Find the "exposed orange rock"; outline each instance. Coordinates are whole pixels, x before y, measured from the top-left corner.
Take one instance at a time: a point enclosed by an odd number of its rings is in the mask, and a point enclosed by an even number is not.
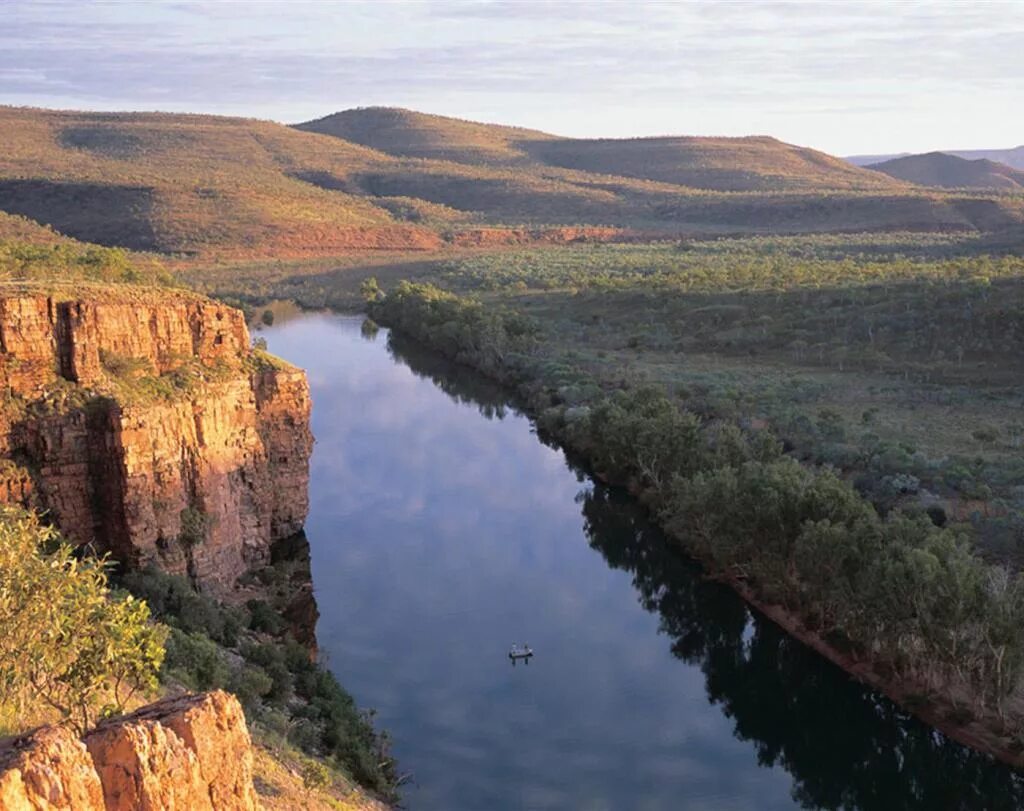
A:
[[[87,748],[70,729],[63,727],[46,727],[0,743],[0,808],[4,811],[104,811],[105,807],[102,787]]]
[[[197,297],[168,297],[166,301],[103,300],[98,293],[96,298],[81,300],[60,300],[54,296],[20,295],[0,298],[0,385],[22,395],[60,378],[88,386],[103,378],[102,358],[104,354],[144,362],[151,373],[162,374],[179,366],[183,359],[194,357],[208,363],[239,356],[249,350],[249,335],[241,311]]]
[[[78,544],[91,543],[135,567],[153,563],[172,573],[186,573],[217,590],[228,590],[242,572],[268,562],[271,544],[300,530],[308,508],[308,462],[312,441],[309,426],[310,400],[305,374],[296,368],[250,364],[249,335],[241,311],[194,296],[176,295],[142,301],[93,298],[59,300],[49,295],[21,295],[0,299],[0,384],[25,408],[5,410],[0,418],[0,454],[25,461],[25,468],[12,467],[0,474],[0,501],[29,502],[48,511],[66,538]],[[129,367],[128,375],[158,377],[186,367],[201,369],[202,382],[179,396],[133,403],[96,395],[108,380],[110,364],[118,362]],[[207,516],[202,538],[183,537],[183,511]],[[72,402],[53,392],[69,389],[81,395]]]
[[[187,809],[192,811],[253,811],[257,808],[253,780],[253,757],[252,746],[241,706],[234,697],[221,691],[166,700],[148,706],[130,716],[103,725],[88,735],[85,742],[99,776],[107,811],[118,811]]]
[[[254,811],[258,807],[253,782],[253,749],[242,709],[236,698],[218,690],[212,693],[168,699],[148,706],[131,715],[104,723],[81,741],[66,727],[47,727],[0,744],[0,810],[9,811]]]

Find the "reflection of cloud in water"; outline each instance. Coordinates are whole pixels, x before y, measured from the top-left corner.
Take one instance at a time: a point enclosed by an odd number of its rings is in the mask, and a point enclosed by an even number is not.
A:
[[[321,646],[333,653],[332,664],[363,703],[379,708],[405,767],[414,769],[421,787],[410,797],[417,807],[446,807],[453,797],[487,797],[518,778],[534,794],[528,808],[586,807],[602,797],[635,797],[638,787],[621,776],[624,766],[643,776],[652,766],[671,775],[681,724],[698,752],[738,748],[718,713],[708,713],[700,675],[674,665],[656,634],[657,620],[639,609],[626,575],[612,571],[585,546],[575,497],[580,487],[559,453],[538,443],[524,419],[511,413],[503,420],[482,420],[475,405],[459,404],[382,353],[368,356],[362,343],[353,354],[328,353],[328,363],[313,375],[316,437],[310,526],[318,597],[322,609]],[[512,641],[528,641],[540,652],[533,664],[512,669],[504,655]],[[701,770],[682,764],[663,791],[688,785]],[[298,362],[310,362],[281,346],[271,330],[274,350]],[[510,808],[527,801],[525,790],[508,794]],[[692,724],[693,711],[710,716],[707,724]],[[663,701],[666,683],[671,685],[673,711]],[[310,342],[324,348],[331,343],[321,336]],[[707,766],[702,781],[722,766]]]

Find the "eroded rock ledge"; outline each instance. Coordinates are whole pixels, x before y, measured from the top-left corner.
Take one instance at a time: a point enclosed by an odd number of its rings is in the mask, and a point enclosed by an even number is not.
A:
[[[134,714],[103,724],[80,741],[68,727],[46,727],[0,744],[0,809],[7,811],[169,811],[180,808],[195,811],[253,811],[258,807],[253,782],[253,751],[242,708],[234,696],[220,691],[168,699],[148,706]]]
[[[308,463],[311,447],[309,390],[304,372],[252,351],[242,312],[189,293],[127,290],[76,291],[74,299],[28,291],[0,295],[0,391],[5,396],[0,423],[0,499],[46,510],[66,538],[76,544],[91,544],[131,566],[155,564],[169,573],[184,574],[217,591],[227,591],[244,571],[269,562],[271,544],[300,530],[308,509]]]

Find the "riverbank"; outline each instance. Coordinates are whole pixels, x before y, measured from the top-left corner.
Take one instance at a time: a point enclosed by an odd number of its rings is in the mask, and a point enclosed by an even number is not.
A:
[[[809,543],[804,518],[814,519],[819,535],[839,529],[880,542],[885,555],[895,546],[902,563],[930,554],[940,574],[951,571],[950,579],[933,583],[937,588],[963,574],[975,583],[971,599],[984,597],[986,569],[949,533],[929,530],[924,524],[897,516],[884,522],[846,486],[814,471],[798,482],[799,488],[824,488],[825,501],[805,515],[798,512],[788,535],[769,532],[756,540],[768,543],[783,541],[787,551],[772,558],[758,549],[748,550],[751,562],[729,550],[724,554],[698,535],[701,528],[713,535],[713,521],[690,514],[680,523],[679,509],[670,508],[670,501],[722,483],[698,469],[685,470],[701,487],[680,488],[673,471],[657,453],[644,459],[631,458],[636,445],[620,435],[617,447],[598,448],[580,427],[606,397],[599,385],[587,397],[567,396],[567,385],[555,386],[540,372],[546,361],[532,353],[528,324],[513,316],[488,314],[480,304],[462,302],[444,293],[406,289],[398,301],[379,294],[369,307],[373,318],[518,391],[537,426],[598,470],[620,467],[605,478],[627,486],[647,503],[671,537],[768,618],[861,681],[882,692],[926,722],[956,740],[1017,768],[1024,764],[1020,752],[1018,702],[1011,692],[1017,676],[978,668],[958,683],[951,677],[961,663],[956,654],[933,666],[921,653],[939,650],[941,642],[966,640],[968,631],[990,643],[997,638],[992,626],[975,627],[986,616],[954,617],[938,642],[935,636],[943,618],[902,617],[903,625],[894,638],[876,638],[863,631],[873,625],[864,621],[858,633],[847,633],[835,617],[850,616],[849,607],[822,590],[843,585],[838,581],[815,592],[807,571],[794,575],[796,543]],[[674,407],[660,416],[674,432],[640,438],[651,449],[661,440],[667,446],[696,425],[679,420]],[[922,614],[935,603],[900,601],[896,582],[876,597],[891,600],[907,614]],[[1016,655],[1016,638],[1005,641],[995,657],[997,669]],[[746,445],[741,470],[765,464]],[[908,583],[915,588],[927,586],[908,567]],[[784,474],[798,477],[795,464],[782,464]],[[746,435],[742,442],[765,443],[769,438]],[[761,567],[762,578],[749,576],[748,565]],[[842,503],[840,512],[830,512],[829,497]],[[976,687],[987,688],[994,679],[996,692],[984,694]],[[719,466],[735,479],[737,467]],[[647,406],[633,402],[634,417]],[[711,443],[725,444],[721,430]],[[633,428],[649,431],[656,422]],[[717,510],[730,519],[728,505]],[[559,370],[564,380],[572,371]],[[842,648],[830,640],[844,639]],[[830,552],[827,543],[817,551]]]

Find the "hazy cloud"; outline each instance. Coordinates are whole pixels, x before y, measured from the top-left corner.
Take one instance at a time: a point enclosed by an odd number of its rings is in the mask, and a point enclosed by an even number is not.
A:
[[[0,102],[34,105],[183,110],[244,114],[294,121],[357,105],[392,104],[541,128],[572,135],[617,135],[662,133],[771,134],[837,152],[1009,145],[1024,141],[1024,116],[1017,113],[1018,77],[1024,74],[1024,2],[899,2],[533,2],[526,0],[443,2],[90,2],[9,0],[0,7]]]

